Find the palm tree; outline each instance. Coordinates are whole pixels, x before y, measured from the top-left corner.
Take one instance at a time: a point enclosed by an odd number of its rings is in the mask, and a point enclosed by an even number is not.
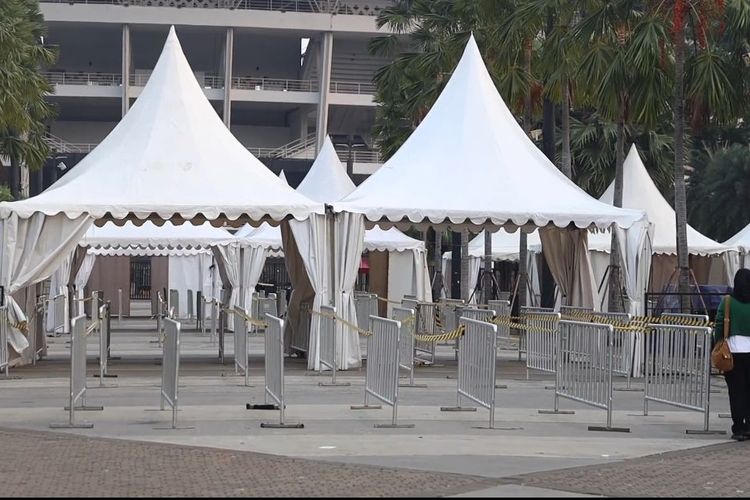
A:
[[[642,9],[642,3],[629,0],[622,0],[614,2],[602,1],[593,2],[591,7],[576,28],[580,42],[587,47],[581,59],[578,78],[591,84],[584,96],[596,109],[599,115],[616,124],[614,205],[622,208],[624,153],[627,127],[635,122],[653,127],[665,111],[665,103],[669,90],[667,75],[668,61],[663,56],[662,41],[668,32],[663,19]],[[609,307],[613,312],[621,309],[621,286],[619,246],[613,230],[610,257]]]
[[[0,157],[6,156],[10,159],[11,173],[10,192],[15,199],[20,195],[20,165],[24,164],[31,169],[40,168],[48,155],[49,149],[44,139],[45,123],[53,114],[53,107],[45,100],[45,96],[52,92],[52,88],[39,71],[42,65],[52,63],[56,57],[55,51],[45,46],[41,40],[46,30],[37,0],[4,0],[0,5]]]

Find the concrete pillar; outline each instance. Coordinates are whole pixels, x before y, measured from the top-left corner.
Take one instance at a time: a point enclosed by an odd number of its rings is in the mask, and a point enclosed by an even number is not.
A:
[[[321,150],[327,133],[328,117],[328,100],[330,89],[332,59],[333,37],[333,32],[325,32],[322,39],[319,72],[319,78],[320,94],[318,108],[316,134],[316,153]]]
[[[224,91],[223,114],[223,119],[225,126],[230,127],[231,119],[231,93],[233,50],[233,44],[234,32],[232,27],[226,29],[226,35],[224,55]]]
[[[123,23],[122,28],[122,79],[121,88],[122,92],[121,101],[121,113],[123,117],[128,112],[130,105],[129,94],[131,67],[131,45],[129,25]]]

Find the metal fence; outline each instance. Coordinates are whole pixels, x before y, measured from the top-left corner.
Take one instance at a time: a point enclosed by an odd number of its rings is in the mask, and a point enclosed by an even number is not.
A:
[[[108,372],[108,366],[110,342],[110,337],[111,333],[110,328],[110,313],[109,304],[107,303],[99,307],[99,386],[104,387],[104,377],[112,376]]]
[[[498,317],[509,318],[511,314],[511,305],[509,300],[488,300],[488,309],[493,310]],[[506,339],[510,338],[510,326],[498,326],[498,338]]]
[[[234,329],[234,360],[235,374],[243,373],[244,379],[244,385],[249,387],[248,333],[249,333],[247,320],[248,316],[247,311],[243,308],[235,306],[234,309],[235,318]]]
[[[648,415],[649,402],[656,402],[704,413],[703,430],[687,430],[686,433],[724,433],[724,431],[712,431],[709,427],[710,395],[710,361],[711,329],[707,327],[653,324],[646,330],[645,354],[644,401],[644,415]]]
[[[492,309],[472,307],[465,307],[460,310],[460,317],[488,323],[491,323],[493,318],[496,316],[496,311]]]
[[[303,428],[304,424],[289,424],[285,422],[285,410],[286,404],[284,390],[284,343],[283,338],[284,320],[272,315],[267,315],[266,319],[268,323],[264,338],[265,344],[265,384],[264,391],[267,404],[269,399],[277,406],[280,412],[280,418],[279,423],[261,423],[261,427],[268,428]]]
[[[367,337],[367,362],[365,380],[364,406],[351,406],[352,409],[371,409],[380,408],[380,405],[370,405],[368,400],[372,397],[392,407],[392,419],[390,424],[375,424],[375,428],[412,428],[414,424],[398,424],[399,356],[399,340],[401,328],[401,322],[371,315],[369,331],[373,333]]]
[[[363,329],[366,329],[369,324],[369,316],[372,315],[378,316],[378,300],[376,294],[370,293],[354,292],[354,299],[357,322],[358,326]]]
[[[170,289],[169,292],[167,304],[167,308],[170,312],[170,315],[176,318],[180,318],[179,307],[179,294],[178,290],[174,289]]]
[[[436,306],[434,303],[420,302],[415,304],[417,320],[416,321],[417,335],[432,335],[436,332],[435,321],[435,316]],[[435,361],[435,350],[436,346],[434,341],[424,341],[415,339],[415,360],[427,364],[433,364]],[[409,307],[410,301],[402,301],[403,307]]]
[[[252,302],[252,311],[251,315],[254,319],[263,320],[267,314],[278,317],[277,304],[277,300],[275,295],[272,297],[266,297],[254,294],[253,293]],[[254,330],[260,328],[254,326]]]
[[[519,309],[521,320],[526,325],[527,315],[539,312],[542,313],[549,313],[554,312],[553,308],[528,306],[523,306]],[[520,362],[523,353],[527,353],[527,334],[525,329],[521,329],[517,331],[519,336],[518,345],[518,359]]]
[[[709,322],[709,316],[700,314],[676,313],[669,312],[667,313],[663,313],[659,318],[661,323],[676,325],[701,326],[708,326]]]
[[[556,343],[555,338],[558,333],[558,325],[561,317],[560,313],[552,312],[530,312],[525,316],[527,345],[526,346],[526,356],[527,378],[530,370],[535,370],[547,373],[555,373],[555,355]]]
[[[8,338],[9,329],[10,327],[8,315],[8,305],[4,305],[0,307],[0,369],[2,369],[7,377],[9,377],[9,361]]]
[[[162,377],[160,395],[160,409],[165,410],[165,404],[171,407],[172,411],[172,422],[171,427],[176,430],[177,426],[176,419],[178,410],[179,390],[180,341],[180,333],[181,327],[180,323],[172,319],[166,318],[164,322],[165,335],[163,344]]]
[[[316,314],[320,326],[319,331],[319,373],[326,369],[330,369],[332,376],[331,382],[322,382],[318,384],[324,386],[351,385],[348,383],[341,383],[336,381],[337,365],[337,341],[336,336],[337,323],[335,318],[336,310],[333,306],[320,305],[320,314]]]
[[[561,317],[568,320],[587,321],[591,321],[594,311],[592,308],[579,306],[564,306],[563,304],[560,308]]]
[[[591,316],[591,321],[596,323],[617,325],[613,327],[612,342],[612,370],[615,375],[626,377],[627,385],[625,390],[631,390],[632,377],[634,371],[636,331],[627,330],[631,325],[632,315],[625,313],[618,313],[596,312]]]
[[[465,326],[465,334],[459,337],[457,391],[458,408],[461,408],[461,397],[464,397],[489,410],[489,428],[494,428],[495,388],[496,364],[497,327],[493,324],[468,318],[462,317],[459,324]]]
[[[561,413],[559,409],[559,399],[564,398],[606,410],[606,426],[589,426],[588,430],[629,432],[628,428],[617,428],[612,426],[613,399],[612,395],[613,355],[613,347],[614,331],[612,326],[608,325],[579,321],[561,320],[558,325],[557,342],[555,394],[554,399],[554,413]]]
[[[419,385],[415,384],[414,347],[414,329],[416,325],[416,314],[414,309],[408,309],[400,307],[392,307],[392,319],[400,322],[401,328],[399,339],[399,369],[407,371],[409,379],[408,384],[401,384],[402,387],[427,387],[424,385]]]
[[[37,359],[41,359],[42,354],[46,349],[46,345],[44,337],[46,325],[45,323],[48,303],[46,295],[37,296],[37,301],[34,307],[32,320],[29,325],[29,335],[30,347],[32,355],[32,365],[36,364]],[[0,358],[0,367],[2,367],[2,358]],[[2,356],[2,351],[0,351],[0,356]]]
[[[194,307],[193,296],[194,298],[193,290],[188,289],[186,299],[187,314],[187,318],[192,320],[195,316],[194,311]]]
[[[103,410],[102,406],[86,406],[86,354],[87,338],[86,315],[79,315],[72,320],[71,331],[70,354],[69,403],[65,409],[69,411],[69,420],[65,423],[51,423],[49,428],[93,428],[93,423],[76,422],[75,416],[77,410]]]

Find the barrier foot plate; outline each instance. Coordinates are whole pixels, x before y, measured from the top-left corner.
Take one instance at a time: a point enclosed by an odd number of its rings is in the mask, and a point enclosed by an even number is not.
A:
[[[51,423],[48,428],[55,429],[70,429],[74,428],[81,429],[90,429],[94,427],[94,423],[78,423],[74,424],[66,423]]]
[[[629,433],[631,428],[617,427],[595,426],[588,426],[588,430],[591,431],[616,432]]]
[[[542,409],[538,410],[539,415],[540,414],[575,414],[575,411],[571,410],[551,410]]]
[[[373,428],[414,428],[416,424],[374,424]]]
[[[163,427],[154,427],[151,429],[158,430],[191,430],[196,428],[192,426],[165,426]]]
[[[347,382],[334,382],[336,383],[330,382],[319,382],[318,385],[319,386],[333,387],[338,386],[351,386],[351,383]]]
[[[554,390],[557,388],[554,386],[544,386],[544,389],[547,390]]]
[[[380,409],[383,407],[380,405],[351,405],[350,408],[352,410],[365,410],[376,409]]]
[[[719,413],[718,416],[718,418],[731,418],[731,414],[727,413]]]
[[[458,406],[454,407],[442,407],[441,406],[440,411],[452,412],[476,412],[478,408],[474,407],[461,407]]]
[[[102,411],[104,410],[103,406],[82,406],[73,408],[77,411]],[[63,409],[66,411],[69,411],[69,406],[65,406]]]
[[[471,427],[475,429],[494,430],[504,431],[519,430],[523,430],[523,427],[507,427],[485,426],[473,426]]]
[[[698,430],[688,429],[684,432],[687,434],[698,435],[725,435],[728,433],[724,430],[718,430],[714,429],[704,430]]]
[[[121,357],[119,356],[108,356],[107,358],[108,362],[110,360],[121,360]]]
[[[627,392],[642,392],[645,390],[642,388],[635,388],[631,387],[631,388],[624,387],[622,388],[614,387],[613,389],[614,391]]]
[[[301,423],[292,424],[290,423],[266,423],[264,422],[260,424],[260,428],[284,428],[303,429],[305,424]]]
[[[279,410],[279,406],[272,404],[253,404],[247,403],[246,405],[246,409],[249,410]]]
[[[100,389],[111,388],[115,388],[119,386],[116,384],[99,384],[89,387],[87,387],[87,390]]]
[[[495,384],[495,388],[498,389],[506,389],[508,388],[507,384]]]
[[[116,378],[119,376],[116,374],[109,374],[105,373],[104,376],[104,378]],[[95,378],[99,378],[100,376],[101,375],[97,373],[92,376]]]
[[[663,417],[666,415],[660,414],[653,414],[645,415],[642,413],[639,413],[635,414],[627,414],[628,416],[641,417]]]
[[[426,384],[413,384],[408,383],[404,384],[399,384],[399,387],[402,388],[426,388],[429,386]]]

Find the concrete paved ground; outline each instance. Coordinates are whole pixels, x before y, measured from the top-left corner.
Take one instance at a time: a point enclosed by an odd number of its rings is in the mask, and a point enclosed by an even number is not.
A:
[[[391,409],[356,411],[349,408],[363,401],[364,371],[355,369],[340,374],[339,379],[352,385],[345,387],[321,387],[317,383],[330,377],[308,373],[303,359],[287,358],[286,368],[287,421],[305,423],[305,429],[261,429],[260,422],[278,421],[278,411],[246,411],[245,402],[263,403],[262,337],[251,337],[251,387],[244,387],[242,377],[235,376],[232,363],[232,336],[226,336],[226,364],[218,364],[216,342],[186,327],[183,339],[178,425],[192,429],[160,429],[170,422],[170,412],[152,411],[158,407],[161,351],[154,341],[153,320],[126,320],[121,330],[113,320],[112,355],[122,359],[110,361],[110,372],[120,375],[104,382],[111,387],[98,388],[99,380],[89,376],[88,403],[104,405],[103,412],[79,412],[78,418],[94,423],[94,429],[63,431],[84,436],[167,443],[313,459],[335,466],[358,464],[487,478],[495,484],[477,486],[473,493],[494,496],[563,495],[559,490],[579,491],[562,482],[528,484],[514,480],[499,484],[510,477],[574,467],[619,464],[628,459],[677,450],[686,450],[729,441],[727,435],[685,435],[685,429],[702,427],[702,414],[654,404],[647,418],[642,415],[642,392],[615,391],[614,426],[630,428],[630,433],[588,432],[587,425],[604,425],[605,411],[562,400],[561,408],[576,410],[574,415],[539,414],[536,410],[553,406],[553,391],[544,388],[553,384],[553,377],[531,374],[529,378],[513,350],[499,350],[498,381],[509,387],[497,390],[496,429],[487,429],[488,412],[440,412],[440,406],[456,405],[455,368],[454,354],[450,346],[440,346],[437,366],[417,368],[417,380],[428,388],[401,388],[398,421],[415,424],[413,429],[376,429],[372,425],[391,421]],[[65,336],[51,338],[47,358],[34,366],[11,370],[20,380],[0,380],[0,426],[11,429],[48,430],[48,423],[66,420],[69,363]],[[728,411],[727,397],[721,379],[712,382],[720,390],[712,395],[711,427],[725,430],[730,422],[717,416]],[[96,372],[97,338],[89,338],[89,374]]]

